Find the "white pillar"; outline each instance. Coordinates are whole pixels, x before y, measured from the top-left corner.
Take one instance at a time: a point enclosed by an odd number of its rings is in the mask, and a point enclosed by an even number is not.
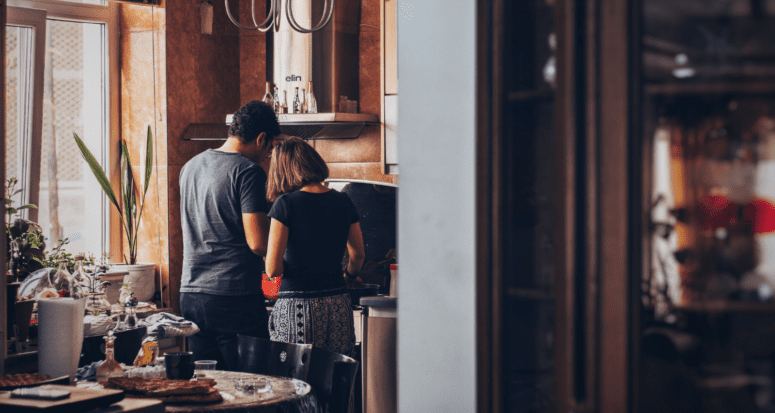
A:
[[[398,75],[401,86],[398,109],[398,152],[400,163],[398,222],[398,257],[400,269],[398,312],[398,412],[476,412],[475,243],[475,160],[476,1],[471,0],[398,0]]]

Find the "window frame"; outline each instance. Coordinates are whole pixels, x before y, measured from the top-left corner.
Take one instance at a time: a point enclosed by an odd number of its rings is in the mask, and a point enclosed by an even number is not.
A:
[[[41,37],[44,45],[41,49],[45,56],[45,39],[46,19],[57,19],[80,22],[104,23],[106,25],[107,41],[103,51],[106,58],[104,69],[108,78],[108,87],[106,99],[108,104],[105,113],[107,139],[99,154],[94,155],[105,160],[104,168],[115,190],[119,180],[119,117],[120,71],[119,50],[120,46],[118,4],[110,1],[107,5],[96,5],[71,2],[63,0],[8,0],[9,18],[7,23],[11,24],[10,9],[38,9],[45,13],[42,36],[36,35],[36,42]],[[41,164],[42,118],[43,92],[43,75],[44,65],[35,65],[35,71],[40,70],[40,75],[35,74],[35,93],[39,93],[39,99],[34,100],[32,142],[30,146],[30,163],[27,202],[38,205]],[[120,216],[111,207],[104,193],[101,197],[102,223],[103,227],[100,253],[110,252],[111,256],[120,256],[121,242]],[[37,209],[29,210],[28,219],[38,222]]]
[[[38,64],[45,61],[45,47],[47,24],[47,14],[45,10],[13,7],[9,6],[7,10],[6,26],[20,26],[34,29],[34,40],[33,44],[31,109],[30,140],[20,150],[22,162],[16,173],[21,172],[19,179],[21,187],[27,189],[22,193],[23,199],[22,204],[29,203],[38,205],[40,157],[42,134],[42,109],[44,81],[44,64]],[[37,208],[24,211],[27,218],[37,222],[38,216]]]

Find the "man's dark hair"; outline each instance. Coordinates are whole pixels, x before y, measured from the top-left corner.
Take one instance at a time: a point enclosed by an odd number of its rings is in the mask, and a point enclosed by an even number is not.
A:
[[[241,107],[233,116],[231,125],[228,134],[239,139],[242,143],[248,143],[254,141],[260,133],[266,132],[268,141],[281,134],[277,118],[271,106],[262,101],[254,100]]]

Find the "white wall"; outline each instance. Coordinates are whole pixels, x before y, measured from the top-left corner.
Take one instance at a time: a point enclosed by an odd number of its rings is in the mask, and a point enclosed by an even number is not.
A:
[[[398,75],[399,79],[398,146],[400,172],[398,257],[400,266],[398,321],[398,392],[399,412],[475,412],[476,359],[475,348],[475,163],[475,0],[398,0]]]

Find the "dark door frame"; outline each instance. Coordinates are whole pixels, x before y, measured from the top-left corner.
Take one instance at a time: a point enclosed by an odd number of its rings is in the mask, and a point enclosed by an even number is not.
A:
[[[557,172],[556,199],[559,211],[556,231],[555,346],[557,411],[617,413],[636,410],[638,311],[637,289],[641,263],[639,235],[642,227],[640,209],[641,161],[637,149],[638,105],[638,2],[623,0],[555,0],[557,39],[556,135],[554,145],[562,166]],[[504,17],[500,12],[506,0],[490,0],[477,2],[477,206],[477,407],[479,412],[503,412],[504,389],[500,369],[504,353],[501,328],[503,303],[499,289],[503,275],[504,237],[500,207],[507,196],[501,183],[505,182],[503,162],[498,156],[504,138],[505,75],[503,71]]]

